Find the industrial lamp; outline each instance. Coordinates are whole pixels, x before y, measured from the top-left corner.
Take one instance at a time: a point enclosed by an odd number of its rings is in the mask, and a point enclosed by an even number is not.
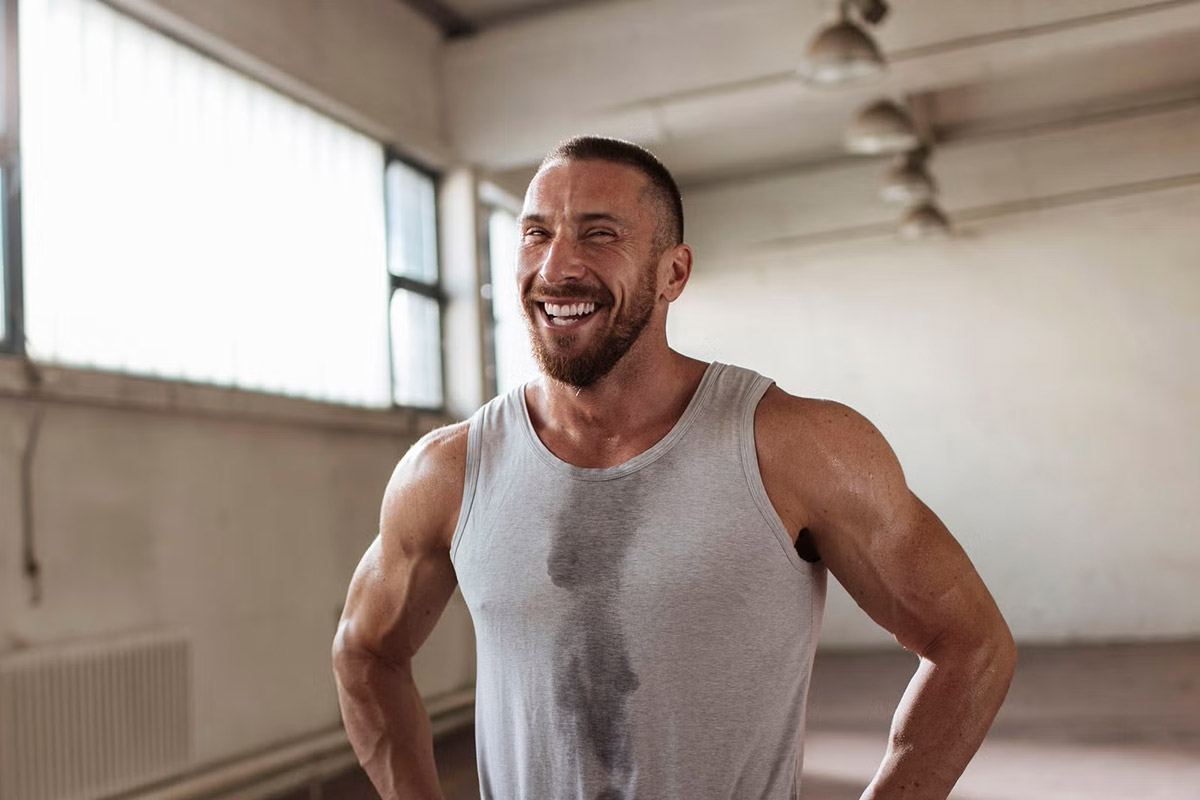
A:
[[[898,230],[900,237],[907,240],[915,240],[941,237],[949,235],[950,227],[948,218],[933,202],[926,202],[908,209],[902,217]]]
[[[886,62],[873,38],[850,18],[850,9],[855,8],[866,24],[878,24],[887,13],[887,5],[881,0],[843,0],[839,3],[837,21],[819,31],[808,46],[804,65],[799,70],[801,75],[815,85],[831,87],[847,84],[880,74],[886,69]]]
[[[932,200],[937,192],[936,182],[925,168],[931,152],[927,146],[922,146],[912,151],[895,157],[892,164],[885,173],[880,189],[880,197],[885,203],[908,207],[922,204]]]
[[[893,101],[885,99],[872,103],[860,110],[850,124],[845,135],[845,145],[848,151],[855,154],[874,155],[903,153],[918,148],[921,143],[917,128],[908,112]]]

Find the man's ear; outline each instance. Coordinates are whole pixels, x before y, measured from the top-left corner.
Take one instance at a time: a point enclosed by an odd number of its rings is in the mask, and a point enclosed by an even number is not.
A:
[[[679,244],[667,250],[660,259],[660,273],[663,277],[661,295],[669,302],[674,302],[681,294],[691,274],[694,255],[689,245]]]

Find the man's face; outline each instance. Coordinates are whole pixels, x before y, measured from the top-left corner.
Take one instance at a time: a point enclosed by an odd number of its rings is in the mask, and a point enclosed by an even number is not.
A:
[[[554,163],[539,172],[528,189],[522,216],[517,261],[517,278],[535,355],[543,372],[551,378],[578,388],[588,387],[609,372],[637,340],[650,321],[658,301],[658,264],[661,253],[656,245],[657,217],[646,192],[648,180],[632,167],[600,161],[567,161]]]

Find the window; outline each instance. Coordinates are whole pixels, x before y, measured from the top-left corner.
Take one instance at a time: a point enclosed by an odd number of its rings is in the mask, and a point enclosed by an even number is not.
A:
[[[493,327],[494,359],[494,376],[498,393],[504,393],[538,376],[538,369],[532,355],[524,312],[521,307],[515,275],[515,257],[518,240],[517,217],[505,208],[493,207],[488,216],[488,234]]]
[[[441,343],[441,315],[442,301],[439,286],[435,186],[433,178],[397,159],[391,159],[386,170],[386,188],[388,215],[388,269],[391,276],[391,341],[393,372],[393,396],[395,404],[431,408],[443,406]]]
[[[20,296],[19,238],[20,222],[20,204],[12,176],[18,162],[17,111],[17,49],[15,0],[0,0],[0,101],[0,351],[20,351],[21,337],[18,323]]]
[[[441,406],[440,312],[431,179],[387,157],[381,144],[109,8],[96,0],[22,0],[20,8],[25,342],[30,355],[39,360],[377,407],[398,403]]]

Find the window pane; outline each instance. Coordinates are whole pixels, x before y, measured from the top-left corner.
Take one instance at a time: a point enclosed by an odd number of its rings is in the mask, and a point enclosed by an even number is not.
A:
[[[391,311],[391,323],[394,381],[394,400],[396,404],[429,408],[437,408],[443,406],[442,389],[441,338],[440,307],[436,300],[405,290],[397,290],[392,294]]]
[[[493,310],[497,389],[502,394],[538,376],[538,369],[532,355],[524,313],[520,306],[515,274],[515,256],[518,239],[517,219],[514,215],[504,209],[494,209],[489,218],[489,248]]]
[[[8,127],[8,112],[6,95],[8,88],[8,55],[7,51],[8,39],[8,3],[13,0],[0,0],[0,89],[4,90],[0,94],[0,134],[4,134]]]
[[[390,406],[385,218],[380,186],[383,153],[380,144],[92,0],[22,0],[21,50],[25,295],[29,353],[44,360],[369,405]]]
[[[388,219],[388,265],[392,274],[432,284],[438,280],[437,239],[435,208],[435,185],[431,177],[399,161],[391,161],[388,166],[386,176]]]

